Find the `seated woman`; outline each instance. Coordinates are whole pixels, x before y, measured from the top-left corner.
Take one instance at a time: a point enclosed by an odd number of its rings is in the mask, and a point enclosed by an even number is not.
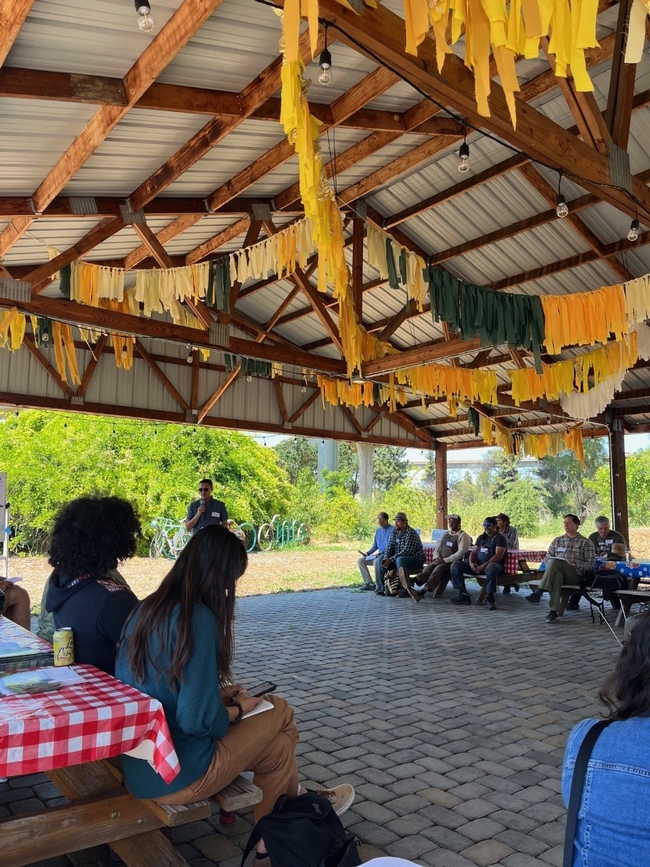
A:
[[[650,612],[638,621],[621,653],[614,672],[606,681],[598,697],[609,709],[608,718],[615,721],[601,732],[589,760],[580,804],[573,853],[572,867],[613,867],[639,867],[650,864],[650,824],[647,820],[647,809],[641,806],[647,802],[648,780],[650,776]],[[590,719],[581,722],[574,728],[567,743],[562,782],[564,801],[568,804],[571,785],[578,750],[587,732],[598,721]],[[621,809],[630,804],[632,809]]]
[[[69,627],[73,629],[75,661],[94,665],[110,674],[114,672],[116,648],[124,623],[137,603],[137,598],[125,584],[117,583],[111,573],[121,561],[134,555],[140,524],[130,503],[117,497],[84,497],[73,501],[64,507],[56,517],[49,546],[49,562],[54,568],[44,593],[45,610],[52,613],[55,628]]]
[[[30,598],[27,591],[10,581],[0,579],[0,590],[4,595],[4,605],[0,607],[0,614],[4,614],[8,619],[27,630],[30,630],[31,622],[31,611]]]
[[[180,774],[168,785],[145,761],[127,756],[122,758],[126,784],[136,798],[151,798],[165,804],[184,804],[210,797],[232,782],[243,771],[252,770],[255,784],[263,791],[263,800],[254,807],[256,822],[271,811],[280,794],[294,797],[300,792],[294,750],[299,738],[292,709],[283,697],[269,696],[273,709],[242,720],[262,699],[250,697],[241,687],[232,685],[233,629],[236,583],[247,567],[247,555],[243,544],[223,526],[211,525],[194,535],[158,589],[141,602],[125,628],[118,654],[116,673],[121,680],[158,699],[162,703],[181,766]],[[330,800],[338,813],[343,812],[351,804],[355,791],[349,785],[319,792]],[[262,840],[258,845],[257,867],[268,862]]]

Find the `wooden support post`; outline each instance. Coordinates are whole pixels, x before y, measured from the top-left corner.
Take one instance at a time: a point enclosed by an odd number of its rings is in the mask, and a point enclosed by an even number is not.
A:
[[[435,449],[435,477],[436,499],[436,525],[438,529],[445,529],[447,525],[446,520],[446,516],[448,508],[448,486],[447,463],[447,444],[437,441]]]
[[[614,529],[622,534],[629,543],[629,529],[625,456],[624,437],[624,432],[621,419],[614,419],[609,426],[609,454],[612,507],[612,525]]]

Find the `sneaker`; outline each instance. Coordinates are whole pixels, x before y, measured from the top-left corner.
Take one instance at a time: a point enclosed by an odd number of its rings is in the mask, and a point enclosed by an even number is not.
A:
[[[399,593],[396,594],[396,598],[407,598],[409,597],[409,593],[406,589],[402,589]]]
[[[408,589],[408,592],[414,602],[418,603],[424,596],[424,592],[416,590],[414,586]]]
[[[457,605],[462,605],[471,606],[471,597],[466,593],[461,593],[459,596],[451,600],[451,603]]]
[[[503,594],[506,595],[510,594],[511,590],[511,586],[509,585],[507,585],[503,587]]]
[[[375,590],[375,595],[381,596],[385,596],[385,591],[380,589],[376,589],[378,590]]]
[[[550,610],[544,621],[547,623],[553,623],[557,622],[558,618],[558,614],[557,611]]]
[[[495,611],[497,609],[496,608],[494,600],[494,595],[489,593],[486,599],[486,606],[487,610],[491,611]]]
[[[316,790],[316,794],[330,801],[335,811],[336,815],[340,815],[347,811],[353,802],[355,795],[355,791],[352,785],[348,784],[342,784],[331,789],[326,789]]]
[[[403,567],[398,568],[398,576],[401,584],[404,589],[408,590],[408,586],[407,576],[405,571]]]
[[[527,602],[534,604],[538,604],[541,599],[543,591],[542,590],[538,590],[533,592],[528,596],[525,597]]]
[[[374,591],[376,586],[372,583],[365,583],[359,588],[363,591]]]
[[[579,602],[569,602],[567,605],[565,610],[570,611],[575,611],[579,610],[580,607]]]
[[[421,592],[425,589],[426,585],[426,583],[422,584],[418,584],[414,583],[411,588],[417,591],[417,592]]]

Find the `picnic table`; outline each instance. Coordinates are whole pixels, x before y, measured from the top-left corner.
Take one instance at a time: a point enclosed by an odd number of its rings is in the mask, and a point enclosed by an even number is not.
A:
[[[548,553],[544,550],[518,550],[512,549],[507,551],[505,563],[504,573],[498,581],[499,586],[516,584],[523,580],[529,580],[525,575],[531,573],[529,563],[541,563]],[[423,545],[425,557],[425,563],[429,564],[433,563],[433,555],[437,542],[425,542]],[[485,600],[486,590],[486,579],[484,575],[475,575],[481,589],[475,604],[480,604]],[[447,582],[441,582],[434,596],[441,596],[444,592]]]
[[[53,664],[53,649],[51,644],[19,626],[4,616],[0,616],[0,673],[15,671]]]

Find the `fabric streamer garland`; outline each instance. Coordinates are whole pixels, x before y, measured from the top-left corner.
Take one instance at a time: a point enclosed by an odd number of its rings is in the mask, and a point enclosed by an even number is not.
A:
[[[6,348],[15,352],[21,347],[23,343],[26,325],[26,317],[17,310],[17,308],[13,308],[0,314],[0,348]]]
[[[385,233],[368,222],[367,227],[367,238],[368,264],[378,270],[381,278],[388,280],[391,289],[398,290],[402,285],[406,290],[408,299],[415,301],[419,310],[423,311],[425,298],[428,293],[428,287],[425,278],[426,263],[422,257],[404,247]]]

